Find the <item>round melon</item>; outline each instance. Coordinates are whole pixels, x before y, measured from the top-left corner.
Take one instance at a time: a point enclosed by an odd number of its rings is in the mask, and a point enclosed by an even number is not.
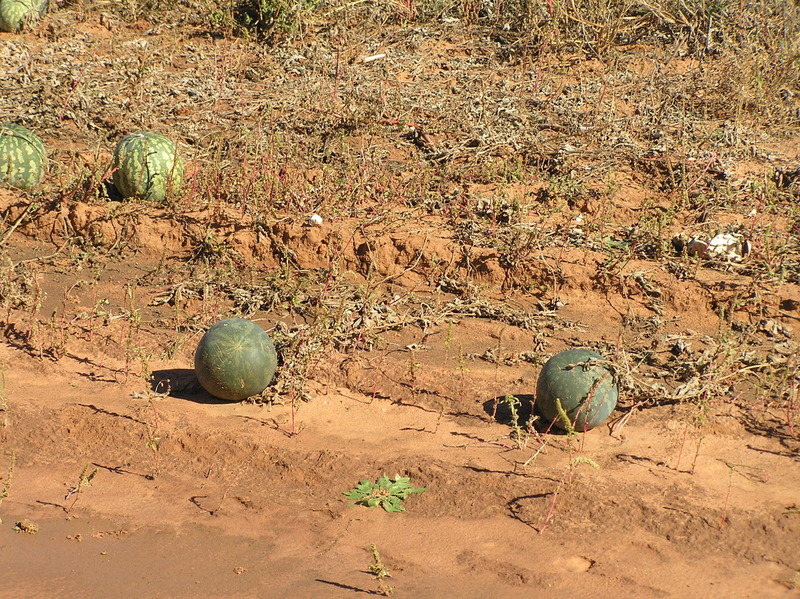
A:
[[[240,318],[233,318],[220,321],[212,326],[200,340],[195,355],[195,370],[198,380],[206,391],[221,399],[237,401],[259,394],[269,385],[273,378],[277,367],[277,354],[273,343],[267,333],[258,325],[249,320]]]
[[[21,189],[31,190],[38,186],[44,176],[47,166],[47,160],[45,148],[42,142],[35,134],[25,127],[14,124],[1,124],[0,129],[0,184]]]
[[[157,202],[161,202],[170,194],[178,191],[183,181],[184,171],[183,161],[174,142],[164,135],[148,132],[137,132],[126,135],[117,145],[114,154],[113,182],[123,198],[134,198]]]
[[[582,348],[563,351],[550,358],[543,367],[539,376],[536,391],[536,404],[542,416],[561,430],[570,430],[558,408],[559,403],[574,430],[584,431],[602,424],[610,415],[617,404],[619,392],[614,374],[601,354]]]
[[[48,4],[48,0],[0,0],[0,30],[7,32],[15,33],[30,26],[44,16],[47,10]]]

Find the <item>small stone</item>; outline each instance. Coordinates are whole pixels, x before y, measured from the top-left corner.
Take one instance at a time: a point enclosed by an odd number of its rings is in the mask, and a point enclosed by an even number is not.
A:
[[[15,524],[14,528],[15,532],[23,532],[29,534],[36,534],[39,530],[39,526],[35,523],[28,519],[23,519]]]

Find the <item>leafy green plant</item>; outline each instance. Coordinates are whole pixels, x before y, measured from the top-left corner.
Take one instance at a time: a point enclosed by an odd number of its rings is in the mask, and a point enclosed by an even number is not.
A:
[[[392,481],[385,473],[376,483],[364,479],[350,491],[343,493],[348,499],[352,500],[354,505],[361,505],[371,508],[378,506],[382,507],[385,511],[392,513],[406,510],[402,503],[410,494],[421,493],[427,490],[426,488],[413,488],[408,477],[402,477],[397,473]]]

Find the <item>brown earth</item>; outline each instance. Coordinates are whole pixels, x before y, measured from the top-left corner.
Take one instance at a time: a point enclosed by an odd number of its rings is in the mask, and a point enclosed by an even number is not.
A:
[[[800,409],[797,336],[800,317],[800,221],[796,214],[800,92],[797,63],[752,85],[761,57],[733,53],[731,39],[698,51],[695,29],[596,44],[581,51],[560,28],[537,46],[497,16],[423,19],[397,4],[327,6],[284,37],[235,36],[231,22],[208,26],[209,4],[186,2],[171,9],[64,2],[30,32],[0,35],[0,116],[36,130],[50,151],[49,177],[36,193],[0,189],[3,343],[0,347],[2,597],[347,597],[380,593],[369,546],[377,547],[397,597],[796,597],[800,586]],[[531,416],[538,371],[548,357],[567,347],[593,347],[615,364],[622,401],[607,424],[585,433],[557,434]],[[244,403],[218,401],[200,389],[192,371],[195,345],[211,323],[231,315],[253,318],[274,337],[282,361],[273,387]],[[109,181],[111,151],[123,134],[140,128],[171,134],[186,156],[189,174],[180,194],[161,207],[120,199]],[[342,493],[384,474],[401,474],[426,491],[409,497],[401,514],[351,505]],[[744,261],[690,254],[686,241],[725,232],[749,241]],[[795,13],[781,17],[786,31],[797,25]],[[505,398],[520,398],[516,420]]]

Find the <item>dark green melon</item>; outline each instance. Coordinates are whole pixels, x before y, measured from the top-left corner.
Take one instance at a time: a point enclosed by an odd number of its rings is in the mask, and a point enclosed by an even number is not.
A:
[[[602,424],[609,416],[617,405],[619,392],[614,374],[600,354],[586,349],[572,349],[558,353],[546,362],[539,376],[536,392],[536,406],[543,417],[562,430],[570,429],[558,411],[558,401],[575,431],[587,430]]]
[[[125,136],[118,144],[115,150],[113,178],[114,183],[123,198],[135,198],[161,203],[169,194],[178,192],[183,181],[184,171],[183,161],[174,142],[164,135],[148,132],[136,132]]]
[[[35,134],[25,127],[14,124],[1,124],[0,129],[0,184],[21,189],[31,190],[38,186],[44,176],[47,166],[47,160],[45,148],[42,142]]]
[[[47,10],[48,4],[48,0],[0,0],[0,30],[7,32],[15,33],[24,28],[27,28],[44,16]]]
[[[211,327],[200,340],[195,355],[195,371],[198,379],[205,390],[218,398],[235,401],[242,400],[262,392],[272,382],[277,366],[277,354],[271,339],[261,327],[249,320],[240,318],[233,318],[218,322]]]

